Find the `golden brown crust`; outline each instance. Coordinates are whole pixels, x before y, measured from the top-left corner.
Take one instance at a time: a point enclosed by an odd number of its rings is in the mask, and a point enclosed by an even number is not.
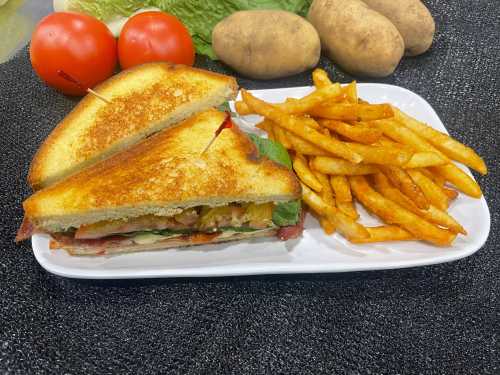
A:
[[[300,197],[301,188],[294,174],[288,169],[265,158],[255,160],[256,148],[244,133],[236,127],[224,130],[205,154],[200,154],[226,116],[223,112],[208,110],[190,118],[177,126],[162,131],[128,149],[67,178],[52,186],[38,192],[24,202],[25,215],[36,223],[46,217],[55,218],[71,215],[85,215],[89,212],[107,212],[111,210],[127,208],[133,210],[148,206],[174,207],[207,204],[226,204],[230,201],[289,200]]]
[[[107,150],[117,151],[170,123],[160,124],[173,115],[182,120],[195,111],[206,109],[236,95],[237,91],[237,84],[234,78],[207,71],[180,65],[173,65],[166,63],[151,63],[138,66],[117,74],[94,89],[102,95],[110,100],[112,104],[107,104],[92,95],[85,96],[75,108],[59,123],[36,153],[31,164],[28,179],[29,183],[36,189],[47,185],[79,168],[80,164],[84,167],[87,161],[94,162],[107,156]],[[184,111],[186,114],[177,114],[176,111]],[[127,142],[128,137],[137,137]]]

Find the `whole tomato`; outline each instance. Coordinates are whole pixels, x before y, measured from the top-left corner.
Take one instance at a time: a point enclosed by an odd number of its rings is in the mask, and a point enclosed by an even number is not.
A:
[[[83,14],[68,12],[55,12],[45,17],[38,23],[32,36],[30,48],[30,57],[33,68],[43,81],[49,85],[66,94],[73,95],[84,95],[87,88],[92,87],[108,78],[113,74],[117,61],[117,48],[115,39],[104,23],[90,16]],[[65,74],[79,82],[80,86],[68,79],[64,79]]]
[[[118,42],[118,50],[120,66],[124,69],[147,62],[164,61],[172,62],[176,64],[193,65],[195,57],[194,45],[188,30],[175,16],[163,12],[155,11],[151,11],[138,14],[130,18],[125,24],[120,34]]]

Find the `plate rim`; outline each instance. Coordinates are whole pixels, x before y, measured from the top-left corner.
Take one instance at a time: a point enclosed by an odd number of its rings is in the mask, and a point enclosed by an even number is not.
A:
[[[335,263],[299,264],[290,263],[258,265],[253,265],[251,271],[243,265],[228,265],[197,267],[153,269],[134,270],[126,269],[102,270],[61,266],[55,263],[49,262],[43,255],[43,251],[53,251],[48,248],[48,236],[35,234],[31,240],[34,255],[38,263],[47,271],[58,276],[76,279],[135,279],[158,278],[177,278],[224,277],[241,276],[322,273],[337,273],[410,268],[446,263],[465,258],[480,250],[487,241],[491,228],[491,214],[486,200],[483,194],[479,201],[485,210],[486,215],[484,218],[487,225],[481,237],[477,239],[477,245],[471,245],[469,249],[456,253],[450,252],[442,254],[438,257],[417,259],[409,261],[405,260],[387,261],[380,263],[367,262],[338,268]],[[387,88],[401,90],[417,98],[427,106],[432,117],[441,124],[447,134],[449,133],[446,127],[432,106],[420,95],[406,88],[395,85],[382,83],[358,83],[358,86],[367,87]],[[277,88],[248,90],[252,93],[267,92],[265,93],[281,92],[285,90],[307,90],[313,87],[308,85]],[[44,240],[47,244],[47,249],[42,248]],[[234,101],[230,101],[230,107],[234,109]],[[466,172],[472,176],[469,168],[465,168]],[[236,100],[241,97],[241,92],[239,92]]]

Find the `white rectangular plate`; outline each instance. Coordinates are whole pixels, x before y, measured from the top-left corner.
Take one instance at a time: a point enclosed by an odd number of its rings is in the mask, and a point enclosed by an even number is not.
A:
[[[463,258],[477,251],[486,241],[490,228],[490,213],[484,198],[477,200],[460,194],[450,207],[450,213],[468,230],[469,236],[458,236],[451,248],[441,248],[415,241],[360,245],[351,244],[338,234],[330,236],[325,235],[316,220],[309,215],[306,221],[304,234],[300,239],[283,242],[273,239],[267,239],[202,246],[110,256],[84,257],[72,257],[62,250],[48,250],[48,236],[36,235],[31,239],[36,260],[48,271],[61,276],[76,278],[110,279],[123,278],[184,277],[220,276],[296,273],[340,272],[400,268],[435,264]],[[446,129],[433,109],[423,98],[412,92],[396,86],[381,84],[358,84],[359,96],[372,103],[392,103],[411,115],[442,131]],[[289,88],[251,91],[257,96],[271,102],[282,102],[288,97],[301,97],[312,91],[311,87]],[[358,205],[362,223],[369,225],[379,224],[378,220],[371,216]],[[245,122],[255,123],[260,118],[248,115]]]

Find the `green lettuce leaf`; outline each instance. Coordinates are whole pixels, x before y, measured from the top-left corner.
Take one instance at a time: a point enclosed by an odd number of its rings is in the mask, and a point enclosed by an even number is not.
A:
[[[293,201],[285,202],[277,204],[273,211],[272,219],[275,224],[279,226],[284,226],[295,225],[299,220],[301,209],[301,204],[300,200],[295,200]]]
[[[197,53],[215,59],[215,55],[211,47],[211,34],[214,27],[221,20],[237,11],[256,9],[282,9],[305,16],[308,10],[312,0],[206,0],[202,1],[196,0],[148,0],[144,1],[130,0],[69,0],[70,9],[90,14],[106,22],[118,16],[128,16],[141,8],[150,7],[156,7],[179,18],[190,31]]]
[[[290,169],[292,168],[292,163],[289,155],[286,149],[279,143],[268,139],[262,138],[254,134],[247,134],[256,146],[258,150],[260,157],[265,156],[271,160],[278,163],[283,165]]]
[[[259,157],[265,156],[272,160],[285,166],[290,169],[292,169],[292,163],[289,155],[286,149],[279,143],[268,139],[262,138],[254,134],[248,134],[248,135],[259,151]],[[293,201],[278,203],[273,210],[272,219],[275,225],[282,226],[295,225],[299,220],[301,209],[301,204],[300,200],[295,200]]]

